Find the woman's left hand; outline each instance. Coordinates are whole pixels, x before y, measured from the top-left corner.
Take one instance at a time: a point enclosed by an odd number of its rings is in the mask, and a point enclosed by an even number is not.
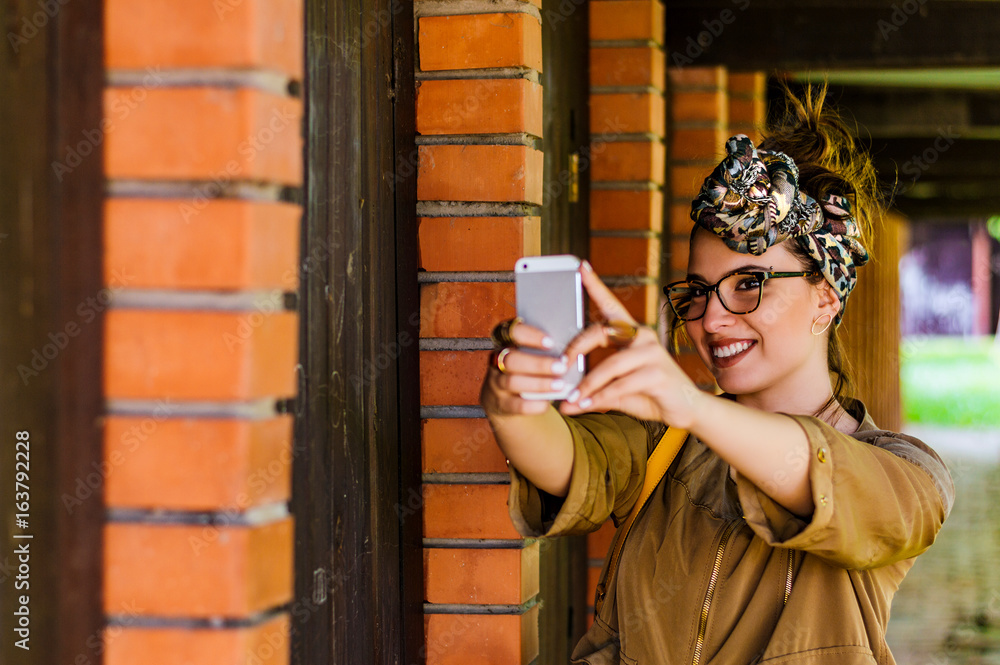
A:
[[[586,374],[578,386],[579,394],[572,402],[564,401],[558,409],[562,414],[571,415],[592,411],[618,410],[641,419],[663,422],[674,427],[689,428],[696,400],[702,393],[661,344],[655,331],[648,327],[638,325],[624,306],[604,284],[587,263],[581,269],[583,285],[595,304],[602,321],[588,326],[565,348],[572,364],[577,354],[586,354],[599,347],[616,346],[608,334],[607,323],[621,321],[639,328],[632,341],[607,358]]]

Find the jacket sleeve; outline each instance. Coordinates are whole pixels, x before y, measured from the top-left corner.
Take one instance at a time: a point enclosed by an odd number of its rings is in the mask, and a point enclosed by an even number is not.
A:
[[[883,431],[871,432],[872,441],[866,442],[839,431],[816,418],[794,415],[795,419],[806,433],[809,447],[809,475],[815,512],[805,520],[790,512],[739,473],[736,477],[739,496],[748,525],[769,545],[811,552],[837,566],[853,569],[875,568],[916,556],[930,547],[951,509],[954,498],[954,485],[946,465],[933,450],[917,439],[901,434]]]
[[[612,515],[617,520],[625,518],[640,494],[647,460],[653,444],[652,437],[657,424],[644,422],[626,414],[614,411],[605,413],[589,413],[576,416],[563,416],[571,431],[574,455],[569,491],[566,497],[555,497],[537,488],[514,467],[510,467],[511,485],[509,497],[510,516],[517,530],[526,537],[532,537],[580,534],[596,530]]]

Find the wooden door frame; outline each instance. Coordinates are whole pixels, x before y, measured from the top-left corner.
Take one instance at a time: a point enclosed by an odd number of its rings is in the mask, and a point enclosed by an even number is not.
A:
[[[103,306],[89,307],[103,294],[102,237],[104,178],[102,120],[105,77],[103,55],[103,1],[59,3],[53,11],[42,12],[37,1],[19,0],[6,4],[5,21],[7,37],[0,49],[0,81],[4,91],[0,109],[0,259],[5,277],[0,294],[0,342],[4,364],[0,392],[0,427],[5,519],[1,520],[4,544],[0,557],[0,626],[5,637],[0,642],[0,662],[33,664],[101,662],[99,641],[104,625],[102,583],[103,481],[82,498],[76,483],[92,475],[102,460],[102,412]],[[14,439],[17,431],[29,432],[29,529],[13,529]],[[12,638],[15,596],[30,593],[30,651],[15,648]],[[14,590],[19,563],[14,547],[27,541],[29,545],[29,589]],[[85,142],[87,151],[69,172],[58,173],[54,166],[67,163],[67,154]],[[65,505],[62,497],[81,498],[79,504]],[[31,540],[14,540],[14,534],[33,534]],[[88,316],[81,318],[80,307],[88,308]]]
[[[305,173],[301,284],[299,299],[301,376],[297,403],[292,510],[296,520],[296,600],[292,662],[298,665],[369,665],[373,663],[419,663],[423,640],[421,511],[399,511],[405,497],[420,491],[417,250],[413,46],[413,5],[395,0],[306,0]]]

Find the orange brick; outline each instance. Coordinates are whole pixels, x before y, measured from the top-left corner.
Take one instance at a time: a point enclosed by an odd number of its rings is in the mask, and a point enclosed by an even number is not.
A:
[[[491,282],[440,282],[420,285],[421,314],[420,319],[420,337],[450,337],[465,338],[488,337],[494,326],[501,321],[512,318],[516,315],[515,283]]]
[[[703,164],[695,165],[670,165],[670,186],[672,199],[676,202],[684,201],[688,202],[697,196],[705,180],[711,173],[717,164],[707,161]]]
[[[526,133],[539,137],[543,136],[542,109],[543,91],[540,85],[523,78],[508,79],[475,79],[429,80],[418,82],[416,97],[416,132],[423,135],[446,134]]]
[[[444,418],[421,420],[422,462],[422,473],[432,473],[507,472],[506,457],[497,445],[492,429],[485,418]]]
[[[590,198],[590,221],[592,230],[650,230],[659,232],[662,228],[663,220],[663,193],[657,190],[605,190],[591,189]]]
[[[419,218],[419,265],[421,269],[433,271],[512,271],[516,262],[522,256],[534,256],[540,254],[540,217],[443,217],[443,218]]]
[[[664,99],[661,94],[643,93],[617,93],[613,94],[591,94],[590,99],[590,126],[592,135],[606,132],[606,128],[615,128],[615,133],[652,133],[662,137],[665,133],[665,110]]]
[[[592,181],[651,181],[658,184],[663,184],[665,180],[665,147],[661,142],[655,141],[651,142],[614,141],[594,144],[591,172]]]
[[[662,49],[655,47],[641,47],[613,48],[593,47],[589,49],[590,71],[590,86],[652,86],[661,90],[665,89],[665,55]]]
[[[615,288],[611,290],[638,322],[648,325],[655,325],[658,319],[659,309],[659,300],[660,288],[654,284],[634,284]]]
[[[221,663],[253,663],[257,665],[287,665],[291,662],[290,650],[291,621],[286,611],[258,625],[232,628],[159,628],[128,626],[113,626],[104,629],[105,665],[131,665],[137,662],[159,665],[182,663],[186,665],[217,665]]]
[[[525,13],[494,13],[450,16],[432,16],[419,18],[418,46],[419,50],[419,68],[424,71],[509,67],[526,67],[542,72],[542,48],[541,25],[537,19]]]
[[[218,68],[275,70],[301,80],[303,76],[303,3],[278,0],[242,0],[238,2],[206,2],[202,0],[177,0],[147,3],[128,0],[108,0],[105,6],[105,61],[108,69],[183,68]],[[182,29],[163,29],[175,24]]]
[[[763,98],[729,98],[729,122],[732,124],[747,124],[752,125],[761,124],[764,122],[766,112],[765,103]]]
[[[588,559],[599,560],[605,559],[611,545],[616,529],[612,521],[609,518],[598,530],[587,535],[587,553]]]
[[[424,550],[425,600],[431,603],[482,604],[522,604],[539,593],[539,546],[536,542],[530,546],[518,549],[477,549],[437,548]]]
[[[677,91],[672,95],[670,110],[673,121],[678,122],[701,121],[712,121],[725,124],[728,113],[728,98],[724,90],[712,90],[708,91]]]
[[[602,276],[608,275],[655,276],[659,274],[660,254],[660,240],[656,238],[600,237],[592,237],[590,245],[590,261],[595,271]]]
[[[422,405],[478,405],[480,391],[489,363],[490,351],[420,351],[420,396]]]
[[[426,665],[468,665],[472,663],[487,665],[527,665],[536,659],[539,647],[538,624],[538,608],[537,604],[522,615],[452,614],[430,614],[425,617]]]
[[[521,539],[510,519],[507,506],[509,484],[473,484],[465,485],[425,484],[423,488],[424,510],[423,508],[424,538],[517,539]]]
[[[671,158],[675,160],[698,160],[718,163],[724,155],[724,143],[728,137],[724,127],[704,128],[676,129],[671,133]]]
[[[726,88],[728,77],[727,69],[723,66],[716,67],[685,67],[681,68],[667,67],[667,74],[671,87],[675,89],[684,88]]]
[[[134,288],[224,290],[279,288],[294,292],[298,287],[299,230],[302,208],[291,204],[219,199],[198,202],[163,199],[140,199],[110,198],[105,201],[104,247],[104,284]]]
[[[289,499],[292,458],[292,416],[284,415],[262,420],[244,420],[204,418],[167,418],[163,414],[146,417],[107,417],[104,430],[105,502],[109,507],[150,509],[243,511],[253,506]]]
[[[688,237],[683,238],[674,238],[670,240],[669,245],[670,250],[669,263],[671,269],[686,273],[689,260],[690,248],[690,242]]]
[[[417,200],[515,202],[542,203],[544,157],[542,152],[525,146],[489,145],[419,145]]]
[[[118,87],[105,90],[105,119],[102,125],[105,137],[105,166],[108,179],[209,180],[202,188],[204,197],[217,196],[228,182],[248,180],[300,185],[302,181],[303,144],[301,135],[302,101],[257,90],[201,87],[151,89]],[[71,164],[67,155],[65,163]]]
[[[707,386],[714,385],[715,380],[709,368],[705,366],[699,355],[694,352],[683,352],[675,358],[679,365],[688,375],[691,379],[703,387]]]
[[[279,311],[274,313],[112,309],[105,316],[105,333],[104,390],[107,398],[203,400],[243,400],[267,397],[293,397],[296,391],[295,368],[298,358],[298,318],[295,312]]]
[[[597,586],[600,580],[601,567],[594,566],[587,569],[587,595],[588,607],[594,607],[594,602],[596,595]]]
[[[589,3],[590,15],[590,40],[651,40],[658,44],[664,43],[664,7],[658,0],[593,0]]]
[[[677,236],[688,236],[693,228],[694,223],[691,217],[691,203],[687,202],[678,202],[671,205],[670,212],[670,222],[669,226],[671,234]]]
[[[258,526],[164,525],[129,523],[109,523],[105,525],[104,572],[104,605],[106,613],[114,613],[124,607],[134,607],[138,615],[169,617],[244,617],[289,602],[293,595],[293,519],[289,518]]]
[[[766,86],[766,74],[763,72],[734,72],[730,71],[727,75],[727,86],[731,95],[739,95],[761,97],[765,96]]]

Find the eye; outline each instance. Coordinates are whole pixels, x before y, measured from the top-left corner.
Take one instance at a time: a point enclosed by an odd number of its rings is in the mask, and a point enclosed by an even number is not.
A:
[[[740,279],[737,282],[735,289],[737,291],[749,291],[759,289],[761,285],[762,281],[761,277],[758,275],[740,275]]]
[[[707,285],[698,283],[688,283],[689,290],[688,295],[692,298],[702,298],[706,297],[708,293],[708,289]]]

